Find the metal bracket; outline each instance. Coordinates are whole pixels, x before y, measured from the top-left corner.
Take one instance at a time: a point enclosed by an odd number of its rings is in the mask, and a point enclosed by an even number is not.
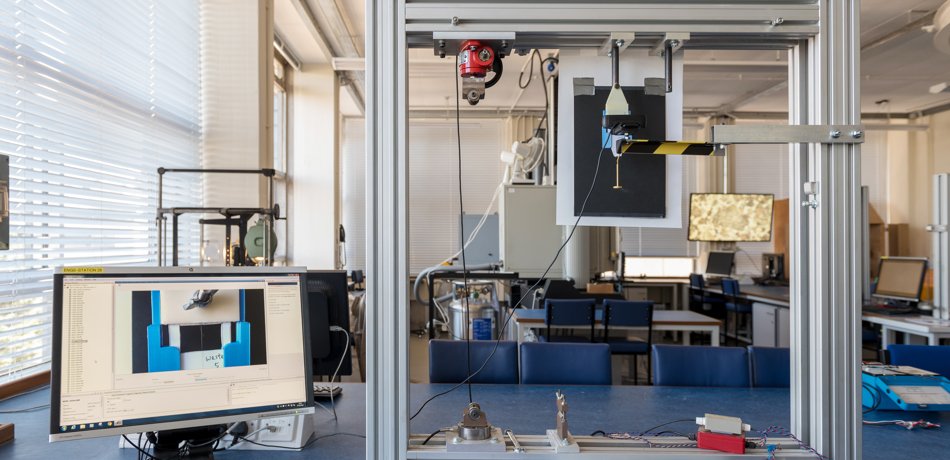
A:
[[[654,56],[664,56],[667,42],[672,45],[672,52],[674,53],[680,49],[690,38],[690,33],[666,33],[663,39],[657,41],[649,52],[649,55]]]
[[[718,144],[774,144],[797,143],[848,144],[855,144],[864,143],[864,125],[713,125],[711,129],[711,143]]]
[[[948,226],[946,225],[928,225],[925,227],[926,231],[930,232],[941,233],[948,232]]]
[[[617,42],[620,54],[621,53],[632,44],[635,38],[635,33],[611,33],[609,38],[603,42],[598,51],[598,56],[608,56],[608,54],[611,50],[615,42]]]
[[[514,452],[517,453],[525,453],[527,449],[523,448],[515,436],[512,430],[508,429],[504,432],[508,436],[512,443]]]
[[[588,77],[575,77],[573,80],[573,86],[574,96],[591,96],[595,95],[595,91],[594,78]]]
[[[433,45],[434,55],[439,56],[440,52],[451,56],[459,53],[459,51],[464,42],[470,40],[478,40],[495,51],[496,55],[500,57],[510,55],[514,48],[516,37],[515,32],[433,32]]]
[[[819,193],[819,183],[814,181],[808,182],[803,183],[803,192],[807,195],[814,195]]]

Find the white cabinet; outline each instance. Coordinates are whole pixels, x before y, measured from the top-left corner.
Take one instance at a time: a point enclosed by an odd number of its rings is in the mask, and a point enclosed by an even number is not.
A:
[[[759,303],[753,303],[753,345],[764,347],[775,347],[776,335],[776,311],[777,307],[770,305]]]
[[[753,345],[764,347],[789,347],[790,341],[790,326],[789,309],[787,308],[756,302],[753,306]]]

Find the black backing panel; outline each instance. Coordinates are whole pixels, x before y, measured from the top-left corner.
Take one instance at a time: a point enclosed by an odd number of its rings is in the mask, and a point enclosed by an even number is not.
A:
[[[666,155],[624,154],[620,161],[620,183],[623,189],[613,189],[616,182],[616,161],[609,147],[602,149],[604,141],[601,122],[610,87],[595,87],[595,96],[574,96],[574,217],[579,214],[591,185],[591,181],[597,166],[595,152],[600,151],[600,171],[584,212],[588,216],[664,218],[666,214]],[[646,96],[642,87],[625,87],[624,92],[631,114],[644,114],[647,119],[646,126],[635,136],[640,139],[666,140],[665,111],[665,96]]]
[[[136,374],[148,372],[148,359],[147,328],[151,323],[151,291],[132,291],[132,322],[131,326],[132,348],[132,372]]]
[[[260,289],[249,289],[245,291],[245,321],[251,325],[250,330],[250,340],[251,344],[250,355],[250,365],[261,365],[267,363],[266,340],[265,309],[264,290]]]

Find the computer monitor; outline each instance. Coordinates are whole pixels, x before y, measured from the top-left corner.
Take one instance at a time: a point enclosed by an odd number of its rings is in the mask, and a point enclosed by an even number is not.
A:
[[[331,377],[335,374],[339,376],[352,374],[352,362],[350,353],[351,343],[347,346],[350,331],[348,294],[347,285],[348,280],[346,270],[309,270],[307,274],[307,285],[311,319],[310,324],[311,335],[314,339],[311,344],[313,364],[313,375]],[[333,325],[343,330],[330,330]]]
[[[307,414],[314,412],[306,287],[303,281],[306,269],[279,267],[158,267],[150,268],[60,268],[54,273],[51,396],[49,442],[142,432],[188,429],[256,419]]]
[[[891,299],[918,303],[927,267],[927,258],[886,257],[881,259],[879,269],[876,287],[873,296],[878,298]]]
[[[727,277],[731,276],[734,260],[734,252],[718,251],[711,251],[708,256],[705,274],[710,276],[723,277]]]

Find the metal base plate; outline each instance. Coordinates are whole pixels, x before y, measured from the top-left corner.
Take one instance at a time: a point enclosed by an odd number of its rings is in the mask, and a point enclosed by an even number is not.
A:
[[[563,444],[563,440],[558,438],[556,430],[546,430],[546,435],[554,448],[556,453],[580,453],[580,447],[569,432],[567,435],[568,444]]]
[[[457,437],[458,442],[453,442],[453,437],[447,437],[445,451],[455,453],[502,453],[506,452],[506,445],[501,428],[492,427],[491,436],[489,440],[470,441]]]

